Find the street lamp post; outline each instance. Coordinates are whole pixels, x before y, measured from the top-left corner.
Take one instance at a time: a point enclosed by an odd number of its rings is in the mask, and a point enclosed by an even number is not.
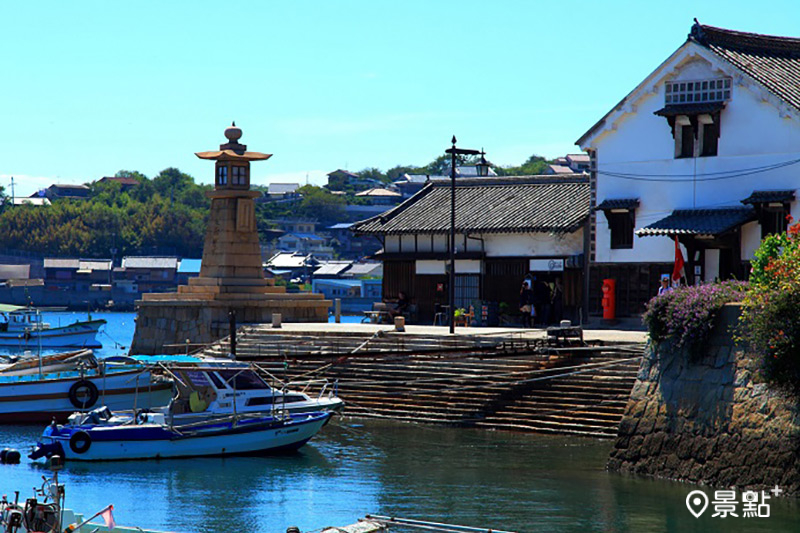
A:
[[[454,335],[455,303],[455,207],[456,189],[455,185],[456,181],[456,155],[476,155],[481,154],[481,151],[468,149],[461,149],[456,147],[457,140],[454,134],[452,138],[452,147],[445,151],[451,155],[451,217],[449,247],[449,325],[450,333]]]

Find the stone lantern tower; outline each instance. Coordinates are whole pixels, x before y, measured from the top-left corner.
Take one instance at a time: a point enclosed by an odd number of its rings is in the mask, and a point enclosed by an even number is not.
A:
[[[218,150],[195,153],[200,159],[215,160],[215,189],[207,193],[211,206],[204,244],[200,275],[179,286],[177,293],[147,293],[137,303],[138,317],[130,354],[161,354],[184,353],[187,340],[193,348],[229,335],[229,312],[234,311],[238,323],[271,323],[273,313],[281,313],[283,320],[298,322],[325,322],[331,302],[319,294],[307,293],[287,294],[284,287],[276,287],[271,279],[265,279],[256,224],[254,199],[260,196],[259,192],[250,190],[250,162],[270,159],[271,154],[247,151],[247,146],[238,142],[243,131],[234,124],[225,130],[226,143],[221,144]]]
[[[267,160],[272,155],[258,152],[246,152],[247,146],[238,142],[243,131],[234,124],[224,131],[228,142],[220,145],[219,150],[196,153],[197,157],[215,161],[215,190],[206,194],[212,199],[211,209],[204,247],[200,278],[217,280],[232,279],[243,279],[260,280],[264,278],[256,224],[254,199],[260,196],[260,192],[250,191],[250,162]]]

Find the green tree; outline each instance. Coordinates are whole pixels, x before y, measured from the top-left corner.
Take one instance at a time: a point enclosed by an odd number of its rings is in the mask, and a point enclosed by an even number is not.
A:
[[[299,216],[311,219],[315,219],[322,223],[334,223],[343,219],[344,215],[344,207],[346,203],[345,199],[338,195],[334,195],[329,191],[325,189],[311,185],[307,185],[297,189],[302,195],[302,199],[296,212]]]

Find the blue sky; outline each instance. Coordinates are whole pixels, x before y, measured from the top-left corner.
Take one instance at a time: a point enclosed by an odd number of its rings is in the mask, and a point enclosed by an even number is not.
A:
[[[761,33],[800,36],[800,3],[795,1],[583,2],[406,0],[402,1],[146,2],[14,2],[4,6],[0,133],[0,184],[9,189],[10,176],[15,176],[18,194],[28,194],[53,182],[84,183],[128,168],[152,176],[172,165],[207,183],[212,177],[212,164],[195,158],[194,152],[216,148],[232,119],[242,128],[248,148],[275,154],[271,160],[253,165],[253,182],[292,181],[323,183],[324,174],[341,167],[356,171],[371,165],[385,170],[398,164],[425,164],[442,153],[454,133],[463,147],[484,148],[495,165],[517,165],[534,153],[552,157],[578,151],[573,142],[684,41],[695,16],[705,24]]]

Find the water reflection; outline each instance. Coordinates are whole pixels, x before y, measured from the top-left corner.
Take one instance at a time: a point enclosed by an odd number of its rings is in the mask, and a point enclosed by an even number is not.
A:
[[[165,530],[210,532],[241,531],[284,532],[289,525],[297,525],[304,531],[351,523],[368,512],[523,531],[606,531],[617,532],[796,531],[797,504],[785,501],[773,503],[771,519],[712,519],[709,512],[698,520],[691,516],[683,503],[692,486],[672,482],[619,476],[603,470],[611,442],[590,439],[511,434],[347,419],[338,419],[327,426],[310,444],[290,456],[217,458],[67,465],[61,477],[67,484],[68,506],[91,513],[113,502],[118,522]],[[33,486],[41,484],[42,469],[28,463],[0,467],[0,492],[10,493],[17,488],[25,498]],[[0,428],[0,446],[12,445],[22,450],[40,434],[40,426],[17,426]]]

